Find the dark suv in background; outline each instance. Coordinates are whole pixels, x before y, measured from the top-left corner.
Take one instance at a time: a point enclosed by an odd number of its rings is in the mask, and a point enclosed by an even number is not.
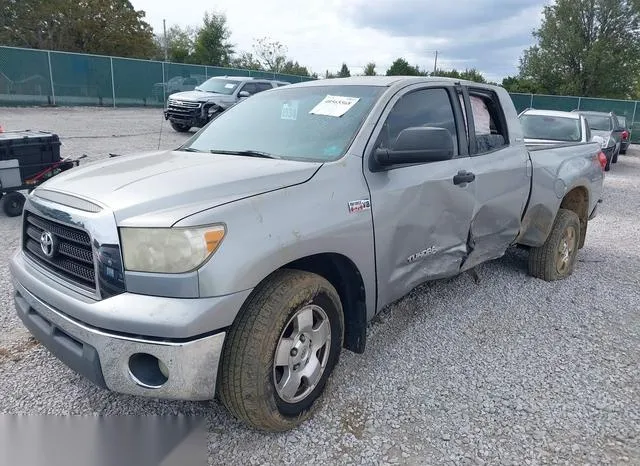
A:
[[[621,136],[621,146],[620,153],[625,155],[630,143],[630,139],[631,134],[630,129],[624,116],[617,116],[620,127],[623,129]]]
[[[260,92],[290,84],[288,82],[241,76],[217,76],[209,79],[197,86],[192,91],[178,92],[169,96],[164,114],[166,120],[169,120],[174,130],[181,132],[186,132],[192,127],[202,127],[219,114],[243,99]]]
[[[585,116],[592,134],[594,136],[601,138],[601,143],[602,149],[606,156],[607,160],[607,171],[611,165],[617,163],[618,156],[622,150],[622,137],[624,130],[621,126],[618,118],[616,114],[612,112],[586,111],[578,110],[573,110]]]

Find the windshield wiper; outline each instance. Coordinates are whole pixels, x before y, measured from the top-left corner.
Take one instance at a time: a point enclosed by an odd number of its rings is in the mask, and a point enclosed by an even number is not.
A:
[[[263,158],[276,159],[281,159],[278,156],[265,152],[253,150],[240,150],[236,151],[230,150],[217,150],[213,149],[209,152],[216,154],[231,155],[235,155],[255,157]]]
[[[181,151],[192,152],[205,152],[203,151],[189,147],[185,148],[177,149]]]

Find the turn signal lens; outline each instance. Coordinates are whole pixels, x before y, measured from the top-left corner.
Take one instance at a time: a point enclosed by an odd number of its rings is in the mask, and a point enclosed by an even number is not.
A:
[[[224,228],[218,228],[214,230],[207,231],[204,236],[207,249],[208,253],[212,253],[215,251],[225,235],[225,231]]]

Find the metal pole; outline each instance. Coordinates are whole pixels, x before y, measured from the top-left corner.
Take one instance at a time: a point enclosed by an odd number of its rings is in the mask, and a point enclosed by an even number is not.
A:
[[[436,49],[435,53],[434,66],[434,71],[433,69],[434,74],[436,73],[437,69],[438,52]]]
[[[638,101],[635,101],[633,114],[632,119],[631,127],[633,127],[633,126],[635,122],[636,111],[637,107]]]
[[[115,87],[114,71],[113,66],[113,59],[114,58],[110,57],[111,76],[112,92],[113,103],[113,107],[116,108],[116,104]]]
[[[166,25],[166,21],[167,20],[163,19],[164,40],[164,55],[165,61],[168,61],[168,45],[167,40]]]
[[[532,92],[530,100],[530,108],[533,109],[533,101],[534,95]]]
[[[165,64],[166,63],[162,62],[162,73],[163,93],[163,107],[166,100],[167,98],[165,74]]]
[[[55,105],[56,101],[54,85],[52,74],[51,58],[51,54],[49,50],[47,53],[48,57],[48,64],[49,68],[50,80],[52,96],[52,104]]]
[[[577,109],[580,110],[581,106],[581,97],[579,97],[578,105]]]

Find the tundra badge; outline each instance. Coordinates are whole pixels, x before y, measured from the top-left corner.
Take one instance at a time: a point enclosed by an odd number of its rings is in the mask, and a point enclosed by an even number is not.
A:
[[[429,255],[432,255],[437,253],[437,248],[434,246],[430,247],[412,255],[407,258],[407,262],[409,263],[414,262],[425,257]]]

